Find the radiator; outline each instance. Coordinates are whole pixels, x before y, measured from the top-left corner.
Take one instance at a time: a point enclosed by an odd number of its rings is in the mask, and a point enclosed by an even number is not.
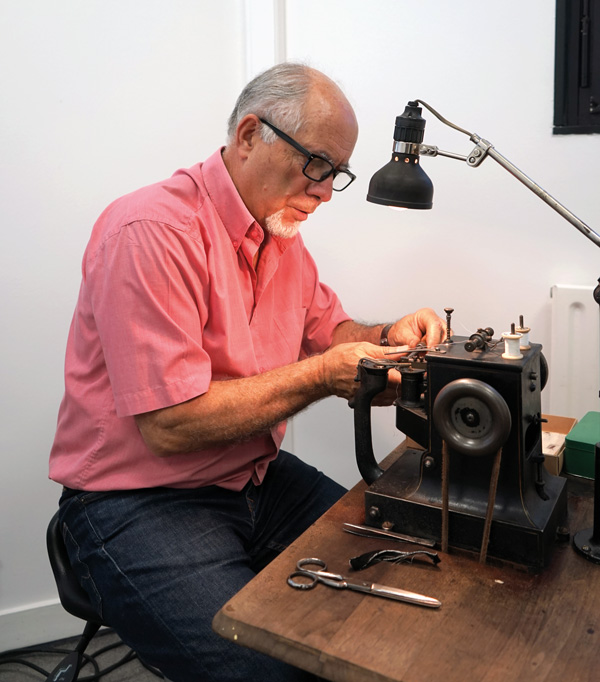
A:
[[[550,354],[548,359],[550,380],[548,386],[550,390],[549,409],[551,414],[581,419],[588,411],[600,411],[599,391],[600,387],[600,307],[595,302],[592,295],[594,286],[582,286],[556,285],[551,288],[551,309],[552,313]]]

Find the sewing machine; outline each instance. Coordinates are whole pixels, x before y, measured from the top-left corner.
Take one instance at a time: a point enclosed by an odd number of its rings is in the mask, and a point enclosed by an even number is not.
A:
[[[451,337],[434,349],[413,352],[399,360],[374,361],[366,358],[359,363],[357,378],[361,385],[354,399],[356,456],[360,473],[369,486],[365,494],[366,525],[436,541],[446,551],[449,547],[478,552],[482,562],[491,557],[538,572],[548,564],[559,527],[566,517],[566,479],[547,473],[543,463],[541,427],[541,392],[547,380],[547,366],[540,344],[519,345],[522,335],[513,329],[503,337],[494,341],[492,328],[480,329],[469,337]],[[404,455],[385,472],[376,462],[372,445],[370,408],[373,398],[385,388],[391,370],[402,373],[401,393],[396,402],[396,427],[421,447],[408,448]]]

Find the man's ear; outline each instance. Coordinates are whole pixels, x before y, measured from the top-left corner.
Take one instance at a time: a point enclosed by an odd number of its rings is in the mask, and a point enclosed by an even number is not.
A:
[[[241,152],[246,155],[250,153],[258,141],[261,137],[260,131],[262,124],[259,119],[255,114],[248,114],[239,121],[236,131],[236,145]]]

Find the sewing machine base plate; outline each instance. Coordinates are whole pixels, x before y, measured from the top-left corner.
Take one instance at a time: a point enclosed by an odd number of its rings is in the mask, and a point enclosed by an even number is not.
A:
[[[516,564],[537,573],[548,565],[556,539],[556,530],[565,523],[567,506],[566,479],[549,475],[544,488],[549,500],[543,500],[534,492],[527,495],[527,507],[522,499],[496,500],[487,553],[489,557]],[[366,524],[381,527],[401,533],[434,540],[440,544],[442,515],[441,494],[441,479],[421,476],[422,450],[407,449],[403,456],[378,478],[365,492]],[[484,532],[485,509],[471,492],[462,490],[460,496],[450,495],[448,527],[449,547],[479,552]]]

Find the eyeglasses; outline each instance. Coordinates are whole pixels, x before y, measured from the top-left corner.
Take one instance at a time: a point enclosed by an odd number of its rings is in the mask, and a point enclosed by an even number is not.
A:
[[[262,123],[266,125],[278,136],[293,147],[302,154],[308,158],[302,170],[303,174],[312,181],[321,182],[333,175],[333,190],[338,192],[347,188],[356,178],[354,174],[347,170],[339,170],[334,167],[332,163],[323,157],[310,152],[285,133],[269,122],[262,118],[258,118]]]

